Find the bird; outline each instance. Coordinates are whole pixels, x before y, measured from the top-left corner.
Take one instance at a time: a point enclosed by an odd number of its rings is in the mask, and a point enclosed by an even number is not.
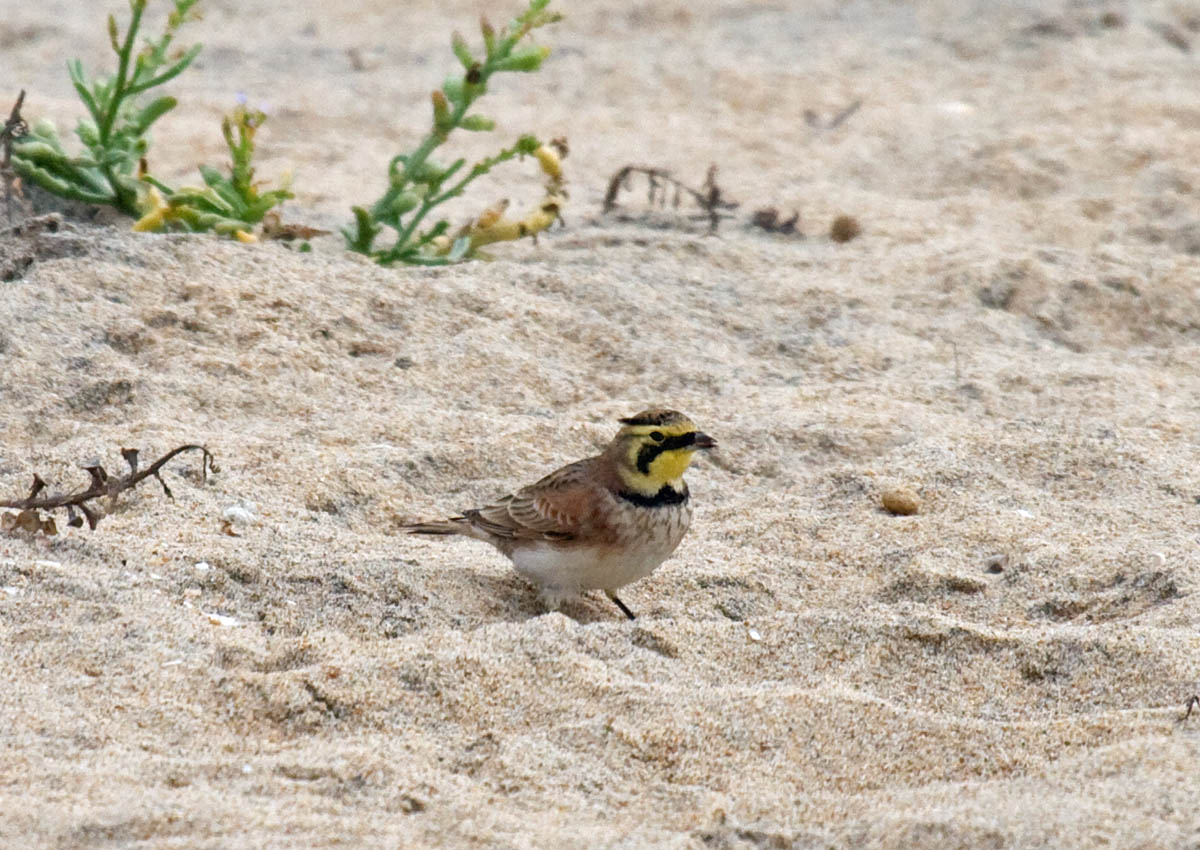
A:
[[[516,571],[540,589],[543,601],[553,610],[565,598],[590,590],[602,590],[629,620],[637,618],[633,611],[615,594],[620,588],[647,576],[674,552],[690,526],[692,515],[689,491],[683,476],[696,452],[716,448],[717,441],[703,432],[685,415],[672,409],[654,408],[618,420],[622,427],[601,454],[563,466],[534,483],[481,508],[467,510],[445,520],[402,525],[406,533],[424,535],[461,535],[489,543],[510,559]]]

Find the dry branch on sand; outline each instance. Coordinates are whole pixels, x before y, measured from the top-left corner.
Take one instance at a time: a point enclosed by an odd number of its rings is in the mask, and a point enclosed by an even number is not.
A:
[[[618,205],[618,197],[622,191],[631,191],[633,175],[641,175],[646,178],[648,190],[648,204],[652,207],[665,207],[669,194],[673,208],[678,208],[684,196],[690,196],[702,212],[699,217],[708,220],[710,232],[715,232],[722,218],[731,218],[729,211],[737,208],[739,203],[726,199],[716,180],[717,166],[712,164],[708,169],[706,180],[701,189],[694,189],[675,178],[665,169],[634,165],[626,165],[613,174],[608,183],[603,204],[603,213],[611,213]]]
[[[6,210],[10,227],[13,219],[12,200],[17,188],[16,178],[11,165],[13,142],[29,133],[27,124],[21,115],[21,110],[26,92],[22,88],[12,108],[10,115],[0,130],[0,181],[3,181]]]
[[[207,480],[207,473],[217,471],[212,453],[202,445],[188,444],[171,450],[144,469],[139,470],[138,449],[122,448],[121,453],[131,470],[124,476],[112,476],[97,461],[81,466],[90,476],[90,484],[86,489],[67,494],[41,495],[48,485],[36,472],[27,498],[16,500],[0,501],[0,507],[18,509],[19,513],[0,514],[0,530],[7,531],[18,529],[49,534],[58,533],[53,518],[43,518],[40,512],[63,508],[68,512],[68,526],[79,527],[86,520],[90,528],[94,530],[101,516],[86,503],[104,496],[113,497],[136,486],[150,476],[158,480],[168,498],[174,497],[160,473],[161,468],[178,454],[192,449],[203,452],[201,472],[202,480]]]

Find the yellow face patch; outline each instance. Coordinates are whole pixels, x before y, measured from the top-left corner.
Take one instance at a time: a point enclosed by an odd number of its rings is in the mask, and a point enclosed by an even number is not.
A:
[[[621,432],[627,443],[627,461],[621,470],[622,477],[631,489],[646,495],[657,493],[664,485],[678,490],[682,485],[681,478],[688,467],[696,450],[692,445],[691,439],[696,433],[695,425],[682,417],[676,421],[666,425],[638,425],[628,426]]]
[[[665,450],[650,462],[648,477],[659,485],[676,482],[680,479],[690,463],[695,452],[691,449]]]

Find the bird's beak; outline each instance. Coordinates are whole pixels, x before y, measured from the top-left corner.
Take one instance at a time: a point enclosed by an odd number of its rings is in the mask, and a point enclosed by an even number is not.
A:
[[[709,449],[714,448],[718,445],[715,439],[702,432],[696,432],[692,446],[697,449]]]

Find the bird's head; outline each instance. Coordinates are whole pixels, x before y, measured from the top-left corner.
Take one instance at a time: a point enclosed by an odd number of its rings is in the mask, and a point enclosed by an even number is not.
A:
[[[677,491],[683,491],[682,476],[697,450],[707,450],[716,446],[716,441],[698,430],[692,421],[678,411],[662,409],[651,409],[620,420],[623,426],[614,439],[609,449],[624,484],[639,494],[652,495],[657,493],[665,486]]]

